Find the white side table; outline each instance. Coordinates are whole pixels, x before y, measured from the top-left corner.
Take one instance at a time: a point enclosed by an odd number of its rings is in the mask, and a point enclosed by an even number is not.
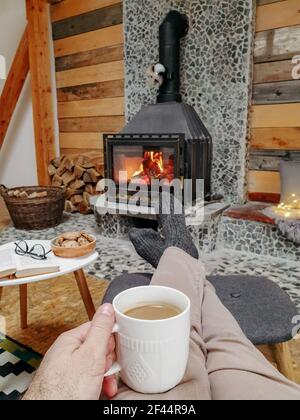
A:
[[[55,273],[24,278],[9,280],[4,279],[0,281],[0,299],[1,301],[2,292],[4,287],[15,286],[19,286],[20,302],[20,306],[21,328],[25,330],[28,326],[27,319],[27,285],[33,283],[57,278],[73,272],[84,304],[89,318],[91,320],[95,313],[95,308],[87,283],[84,271],[84,268],[96,261],[99,255],[97,251],[85,257],[80,258],[68,259],[54,257],[57,261],[57,263],[60,267],[60,271]],[[27,241],[30,247],[37,243],[43,245],[46,250],[51,249],[50,241],[42,241],[37,240],[33,241]],[[15,248],[14,242],[0,247],[0,250],[10,248],[14,250]]]

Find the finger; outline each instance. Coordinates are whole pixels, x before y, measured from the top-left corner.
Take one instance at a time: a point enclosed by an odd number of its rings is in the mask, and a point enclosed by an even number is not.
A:
[[[107,349],[112,332],[113,327],[115,320],[114,308],[110,304],[106,304],[101,306],[95,315],[93,320],[92,320],[90,328],[87,334],[86,340],[84,344],[85,349],[93,354],[100,360],[104,360],[107,352]]]
[[[105,372],[107,372],[112,368],[113,364],[116,360],[116,354],[114,353],[109,354],[106,358],[106,363]]]
[[[110,376],[112,377],[108,377],[104,378],[103,384],[102,391],[108,398],[112,398],[116,396],[118,392],[118,384],[116,379],[115,376]]]
[[[116,345],[114,336],[111,336],[109,340],[108,347],[107,346],[107,351],[106,355],[110,355],[109,354],[114,352]]]

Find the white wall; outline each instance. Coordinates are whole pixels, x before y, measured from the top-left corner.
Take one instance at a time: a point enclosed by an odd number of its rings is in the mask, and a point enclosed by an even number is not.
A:
[[[37,185],[37,175],[35,151],[34,138],[34,134],[29,76],[26,81],[25,85],[11,123],[3,146],[0,152],[0,183],[10,187],[26,185]],[[0,55],[5,56],[7,64],[7,71],[9,70],[17,48],[26,25],[26,21],[25,0],[0,0]],[[0,80],[0,94],[4,85],[4,81]],[[54,60],[52,59],[53,70],[54,68]],[[58,130],[56,126],[56,134]],[[56,136],[58,140],[58,133]]]

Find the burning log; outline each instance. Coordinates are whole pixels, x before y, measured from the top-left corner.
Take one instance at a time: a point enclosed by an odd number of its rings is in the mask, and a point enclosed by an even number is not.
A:
[[[162,152],[145,152],[143,161],[141,165],[140,170],[133,175],[132,180],[137,182],[140,180],[149,184],[150,184],[152,179],[156,179],[161,180],[166,179],[171,182],[174,178],[174,156],[170,156],[168,161],[164,161]]]
[[[87,214],[91,212],[90,201],[90,197],[97,194],[96,187],[97,183],[103,178],[102,173],[102,167],[96,163],[93,162],[88,156],[81,155],[73,160],[71,158],[64,156],[53,160],[49,165],[48,170],[53,186],[66,186],[66,201],[65,212],[79,212],[83,214]]]

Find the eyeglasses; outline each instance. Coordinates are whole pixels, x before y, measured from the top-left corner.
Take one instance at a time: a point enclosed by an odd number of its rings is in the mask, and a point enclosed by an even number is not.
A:
[[[39,244],[35,244],[31,249],[26,241],[20,241],[16,243],[15,244],[16,248],[15,249],[15,253],[19,256],[28,256],[36,260],[42,261],[47,259],[47,255],[51,253],[52,252],[51,250],[47,252],[46,251],[43,245]]]

